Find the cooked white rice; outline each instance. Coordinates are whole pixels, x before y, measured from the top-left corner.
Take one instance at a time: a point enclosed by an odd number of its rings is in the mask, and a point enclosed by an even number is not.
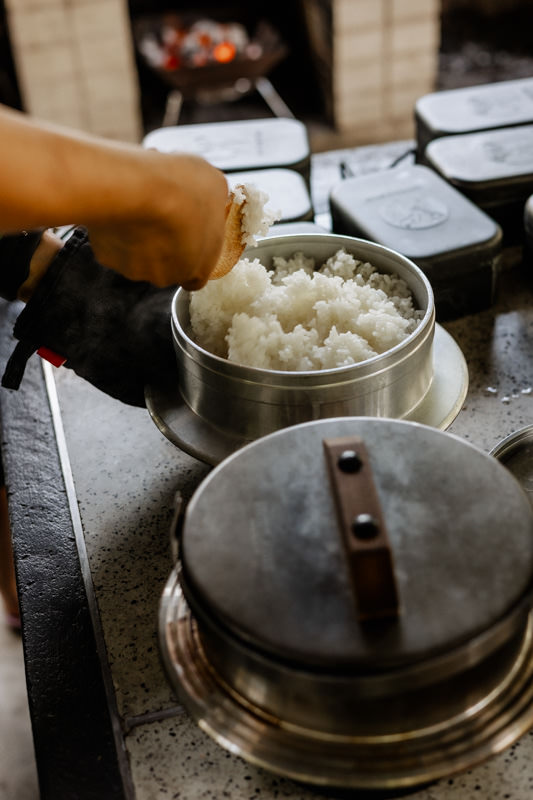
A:
[[[361,262],[344,250],[340,250],[315,271],[315,260],[298,251],[289,259],[274,257],[271,270],[256,260],[243,259],[224,277],[191,294],[190,314],[193,339],[201,346],[214,354],[242,364],[266,369],[300,371],[326,369],[353,364],[385,352],[405,339],[415,330],[424,312],[414,309],[412,295],[406,282],[398,276],[380,273],[371,264]]]
[[[268,194],[252,184],[242,184],[234,187],[233,192],[234,202],[240,205],[243,204],[242,219],[242,243],[248,246],[256,246],[258,236],[266,236],[271,225],[280,218],[282,213],[266,206],[269,199]]]

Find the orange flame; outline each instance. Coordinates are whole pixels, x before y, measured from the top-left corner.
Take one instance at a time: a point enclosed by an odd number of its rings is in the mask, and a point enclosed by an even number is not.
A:
[[[236,48],[233,43],[228,41],[224,41],[215,46],[213,50],[213,56],[218,62],[223,63],[227,63],[231,61],[235,58],[236,52]]]

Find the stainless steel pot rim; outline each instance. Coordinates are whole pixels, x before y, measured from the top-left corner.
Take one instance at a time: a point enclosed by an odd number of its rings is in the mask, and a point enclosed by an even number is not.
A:
[[[289,390],[292,388],[297,391],[318,387],[334,388],[343,386],[352,387],[370,378],[377,379],[382,375],[387,376],[390,372],[390,364],[385,362],[393,361],[393,366],[398,367],[408,362],[412,353],[404,353],[402,357],[393,359],[397,352],[391,349],[377,357],[353,364],[326,370],[304,371],[300,372],[296,371],[268,370],[249,367],[215,357],[226,365],[230,363],[234,366],[239,367],[249,373],[254,373],[243,376],[236,374],[230,374],[226,368],[220,372],[215,369],[216,365],[209,359],[206,363],[196,362],[189,352],[183,349],[184,365],[188,362],[196,367],[200,364],[203,375],[223,376],[226,381],[234,381],[239,384],[266,385],[271,389]],[[378,370],[369,371],[364,368],[374,366],[378,359],[382,359],[383,363]],[[423,345],[426,339],[434,336],[434,330],[428,330],[424,338],[418,342],[419,346]],[[396,377],[387,381],[387,385],[395,382],[401,378]],[[372,393],[373,389],[368,389],[368,394]],[[333,376],[338,380],[332,381]],[[353,396],[353,389],[349,396]],[[418,398],[418,403],[423,398]]]
[[[277,384],[284,389],[294,385],[300,389],[308,386],[321,385],[327,381],[328,386],[339,386],[345,383],[353,385],[358,379],[363,380],[370,376],[374,378],[389,371],[391,364],[398,367],[411,356],[411,352],[407,352],[415,339],[418,347],[424,344],[427,338],[433,337],[434,331],[432,326],[423,331],[418,328],[404,341],[383,353],[356,363],[328,369],[299,371],[287,370],[269,370],[240,364],[215,355],[193,343],[194,357],[178,338],[177,342],[181,349],[184,357],[196,365],[201,365],[203,374],[223,375],[227,381],[233,379],[246,383],[267,384],[274,389]],[[202,358],[195,361],[194,356]],[[360,376],[354,377],[360,371]],[[372,369],[378,365],[378,369]]]
[[[461,673],[466,669],[477,666],[524,629],[527,618],[533,606],[533,582],[524,594],[502,619],[483,630],[470,639],[454,644],[453,648],[404,665],[392,665],[387,669],[373,671],[372,664],[359,665],[357,669],[347,664],[333,672],[325,668],[280,660],[267,651],[259,650],[254,643],[227,628],[210,612],[206,613],[196,598],[182,601],[187,605],[201,630],[214,629],[219,639],[228,643],[232,650],[252,657],[257,664],[265,663],[278,672],[281,680],[285,674],[306,676],[318,680],[322,679],[332,686],[343,683],[357,685],[359,692],[374,696],[393,696],[405,691],[433,684]],[[176,570],[180,584],[179,588],[171,578],[175,597],[174,601],[179,605],[182,593],[186,598],[190,593],[184,592],[182,567],[179,563]],[[166,600],[170,612],[172,597],[168,594]],[[403,422],[408,425],[417,423]]]
[[[196,415],[180,397],[176,379],[166,388],[146,387],[145,394],[147,409],[154,423],[162,434],[175,446],[194,457],[214,466],[249,440],[219,430]],[[468,368],[462,352],[451,335],[438,322],[435,327],[435,335],[433,349],[433,379],[426,395],[409,415],[405,418],[445,430],[459,414],[468,391]]]
[[[490,450],[489,454],[503,461],[505,461],[507,455],[514,452],[521,444],[533,442],[533,425],[527,425],[513,432],[500,441]]]
[[[355,368],[373,364],[386,357],[393,357],[410,346],[414,340],[418,339],[425,328],[433,327],[435,312],[431,283],[421,269],[410,259],[383,245],[359,238],[342,235],[325,233],[312,233],[308,234],[286,234],[261,240],[256,248],[247,248],[242,257],[254,257],[264,247],[270,248],[276,244],[285,245],[292,241],[297,242],[294,246],[301,250],[307,244],[311,246],[319,242],[331,242],[332,254],[343,246],[352,251],[358,248],[385,255],[393,261],[408,268],[424,288],[427,300],[427,306],[416,328],[406,339],[383,353],[353,364],[322,370],[297,371],[281,370],[270,370],[242,365],[211,353],[196,343],[182,326],[177,313],[177,304],[180,297],[187,298],[189,293],[180,287],[176,292],[171,303],[171,315],[173,331],[179,341],[180,336],[191,351],[202,357],[202,363],[205,367],[205,361],[220,365],[225,371],[235,369],[235,374],[240,377],[243,371],[259,376],[263,375],[273,375],[293,379],[297,377],[303,380],[320,374],[326,376],[346,373]]]
[[[406,339],[382,353],[355,363],[327,369],[313,370],[284,370],[266,369],[242,364],[214,354],[202,347],[192,339],[182,326],[177,316],[176,309],[176,298],[186,291],[179,288],[172,304],[172,325],[175,332],[177,341],[186,356],[191,357],[190,350],[196,355],[201,357],[201,363],[204,370],[208,369],[215,372],[215,366],[219,366],[227,376],[229,370],[235,374],[240,380],[248,380],[252,381],[255,377],[260,382],[261,378],[273,376],[280,380],[293,381],[297,379],[302,382],[317,380],[322,376],[326,377],[346,374],[354,371],[355,368],[362,369],[367,366],[374,366],[376,362],[393,359],[395,364],[402,362],[394,357],[411,347],[413,341],[421,338],[421,334],[425,334],[424,338],[433,333],[431,325],[434,320],[434,309],[429,306],[417,327]],[[184,341],[187,347],[184,347],[180,339]],[[383,371],[388,367],[384,364]],[[247,376],[242,376],[245,371]]]
[[[169,595],[174,595],[177,576],[172,572],[161,598],[159,617],[160,647],[166,671],[182,702],[198,725],[222,747],[250,762],[277,774],[314,785],[361,789],[395,789],[413,787],[468,769],[505,749],[529,730],[533,722],[533,618],[529,616],[519,657],[498,690],[451,722],[451,727],[444,736],[440,729],[424,729],[407,736],[364,737],[362,742],[284,724],[248,703],[217,678],[199,647],[195,623],[182,596],[174,615],[175,623],[168,619]]]

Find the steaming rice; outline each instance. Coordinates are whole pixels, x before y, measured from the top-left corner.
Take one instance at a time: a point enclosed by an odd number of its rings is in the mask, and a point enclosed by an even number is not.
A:
[[[229,274],[191,294],[190,313],[193,338],[200,346],[214,354],[245,365],[267,369],[297,371],[326,369],[354,364],[382,353],[400,343],[414,331],[423,315],[422,311],[415,309],[412,295],[406,282],[396,275],[379,273],[371,264],[361,262],[341,248],[316,271],[315,260],[298,251],[289,259],[274,256],[271,270],[267,268],[257,259],[242,258]]]

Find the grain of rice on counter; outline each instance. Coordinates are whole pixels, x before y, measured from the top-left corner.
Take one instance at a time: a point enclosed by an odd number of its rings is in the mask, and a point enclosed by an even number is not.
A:
[[[400,343],[414,331],[423,315],[414,305],[412,294],[406,282],[397,275],[379,273],[371,264],[360,262],[342,248],[315,271],[315,260],[298,251],[289,259],[274,256],[270,270],[257,259],[242,258],[228,275],[191,294],[190,315],[193,339],[206,351],[244,365],[274,370],[301,371],[325,369],[354,364],[382,353]]]

